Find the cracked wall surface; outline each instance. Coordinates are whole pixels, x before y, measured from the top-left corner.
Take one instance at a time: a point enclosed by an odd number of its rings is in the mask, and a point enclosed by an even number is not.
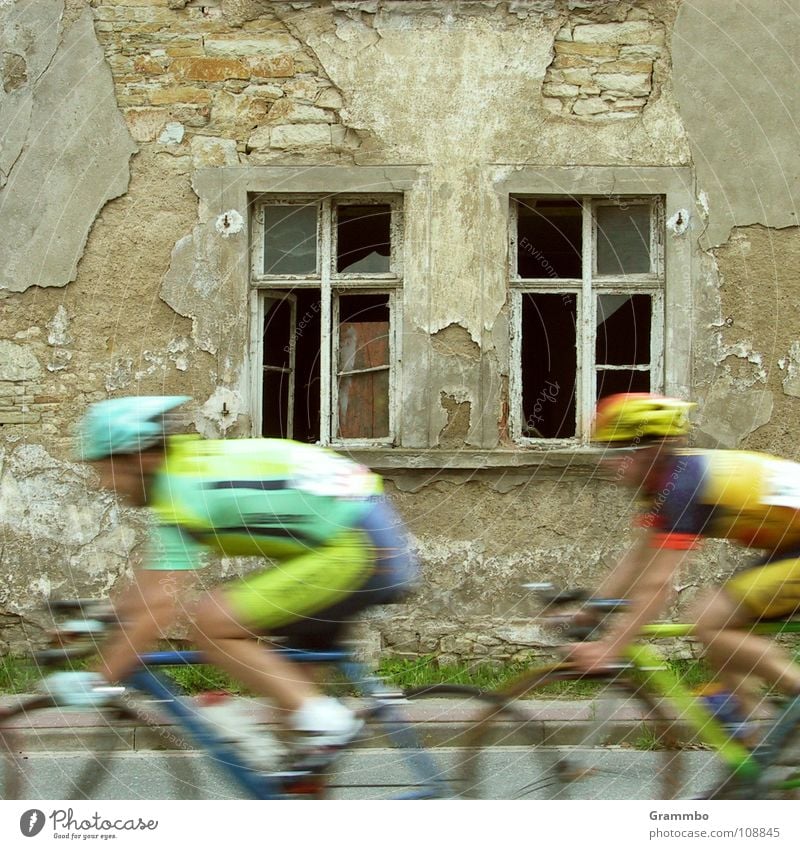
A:
[[[0,242],[0,288],[18,293],[32,286],[63,286],[75,278],[90,226],[105,203],[125,192],[128,184],[127,160],[136,150],[115,103],[111,76],[96,37],[92,13],[87,7],[72,25],[62,26],[63,6],[58,3],[33,1],[0,7],[0,54],[2,58],[3,90],[0,94],[0,125],[3,135],[0,150],[0,213],[4,219],[3,238]]]
[[[325,173],[329,193],[346,183],[368,190],[376,182],[403,197],[401,445],[357,456],[385,470],[390,496],[408,521],[426,576],[415,602],[371,613],[369,627],[388,651],[496,660],[549,652],[548,638],[530,624],[531,602],[517,586],[531,579],[590,584],[629,543],[630,498],[601,478],[586,455],[516,447],[509,436],[510,326],[507,181],[525,169],[693,169],[695,200],[667,210],[666,239],[691,240],[690,297],[673,319],[690,342],[698,444],[753,447],[797,457],[797,407],[800,396],[800,329],[795,315],[800,234],[796,225],[796,89],[786,64],[796,50],[798,15],[780,15],[775,4],[685,0],[604,3],[587,0],[498,0],[494,2],[184,0],[18,0],[0,5],[0,203],[5,229],[0,245],[0,644],[18,644],[46,593],[100,595],[125,578],[139,554],[145,528],[140,519],[94,491],[91,475],[72,462],[71,429],[88,403],[114,394],[191,394],[193,427],[207,437],[251,434],[250,225],[247,179],[264,191],[259,169],[281,169],[273,189]],[[729,546],[707,547],[695,572],[680,579],[680,604],[743,561]],[[218,562],[204,580],[253,568],[252,562]],[[600,194],[615,194],[615,181],[605,176]]]

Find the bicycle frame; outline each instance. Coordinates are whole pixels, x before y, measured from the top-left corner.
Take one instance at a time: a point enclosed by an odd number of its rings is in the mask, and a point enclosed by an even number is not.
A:
[[[800,698],[792,700],[782,715],[778,718],[762,743],[752,751],[728,735],[723,726],[678,679],[664,664],[662,659],[649,645],[633,644],[626,649],[625,656],[633,665],[635,673],[653,689],[674,704],[697,732],[700,738],[714,748],[722,759],[734,773],[747,781],[757,781],[763,766],[768,764],[775,750],[779,748],[792,727],[800,720]],[[643,636],[662,638],[686,637],[692,634],[695,626],[691,624],[654,623],[643,628],[641,632]],[[759,634],[800,633],[800,621],[796,620],[758,623],[752,630]],[[786,790],[800,788],[800,774],[783,783],[782,788]]]
[[[143,654],[140,659],[142,666],[127,679],[126,685],[159,701],[159,707],[175,719],[180,727],[252,798],[265,800],[291,797],[284,792],[280,779],[275,775],[257,772],[245,765],[232,746],[221,739],[212,725],[199,713],[179,686],[152,670],[158,667],[193,665],[205,662],[202,653],[195,651],[164,651]],[[274,650],[295,662],[330,664],[341,671],[348,681],[358,686],[373,701],[367,711],[369,716],[379,718],[384,725],[391,745],[395,744],[409,751],[408,767],[417,778],[419,790],[396,798],[407,799],[435,798],[444,795],[435,761],[421,746],[414,731],[402,717],[389,695],[381,692],[381,682],[369,675],[367,670],[345,650],[313,651],[283,648]]]

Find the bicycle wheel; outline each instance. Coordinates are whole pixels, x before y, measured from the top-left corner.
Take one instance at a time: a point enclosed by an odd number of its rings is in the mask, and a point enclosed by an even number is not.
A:
[[[199,780],[192,759],[185,754],[164,752],[169,748],[175,749],[175,743],[164,742],[159,752],[155,736],[172,733],[144,719],[141,713],[122,704],[116,704],[99,712],[66,710],[56,705],[50,696],[26,697],[17,704],[0,710],[0,799],[61,799],[198,798]],[[137,750],[135,739],[145,727],[153,733],[146,750]]]
[[[674,731],[674,722],[666,716],[659,702],[624,677],[582,675],[566,667],[549,667],[530,672],[495,697],[495,702],[476,722],[466,741],[461,770],[466,795],[474,798],[503,799],[677,799],[683,787],[681,752]],[[576,680],[596,682],[604,687],[603,698],[586,699],[578,703],[554,699],[547,688],[554,684]]]
[[[778,800],[800,800],[800,724],[795,724],[787,738],[782,744],[779,751],[763,769],[762,776],[756,781],[754,798]],[[723,794],[717,798],[726,798]]]
[[[393,699],[367,710],[365,729],[357,743],[337,758],[327,780],[326,799],[413,799],[456,798],[463,795],[463,775],[460,770],[463,739],[474,721],[494,703],[492,697],[476,688],[441,685],[405,692],[403,698]]]
[[[539,741],[537,724],[530,722],[526,713],[502,695],[466,686],[442,684],[408,691],[406,695],[412,704],[414,718],[419,724],[419,736],[428,751],[432,752],[437,766],[438,796],[454,798],[475,798],[480,796],[475,785],[474,736],[479,725],[483,724],[485,745],[495,747],[506,746],[530,751]]]

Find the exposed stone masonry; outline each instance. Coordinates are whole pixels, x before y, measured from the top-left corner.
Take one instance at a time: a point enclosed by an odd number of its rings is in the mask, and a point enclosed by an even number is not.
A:
[[[324,76],[310,52],[280,23],[266,13],[236,29],[216,5],[176,8],[165,0],[146,0],[140,5],[99,4],[95,9],[96,29],[114,75],[118,101],[133,136],[139,143],[158,142],[174,152],[191,154],[195,167],[253,164],[290,150],[340,152],[359,147],[359,135],[343,125],[338,112],[342,105],[341,95]]]
[[[632,11],[624,22],[564,26],[557,34],[554,44],[555,56],[545,75],[542,91],[546,108],[555,114],[595,121],[622,120],[635,118],[647,104],[653,89],[654,66],[664,50],[665,34],[662,24],[639,19],[641,12]]]

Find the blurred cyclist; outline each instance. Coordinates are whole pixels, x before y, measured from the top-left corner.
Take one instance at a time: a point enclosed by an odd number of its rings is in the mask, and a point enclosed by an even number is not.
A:
[[[788,695],[800,694],[800,668],[773,642],[748,630],[755,620],[789,615],[800,608],[800,465],[762,453],[725,450],[685,450],[691,403],[644,393],[609,396],[598,404],[592,440],[606,445],[608,462],[616,469],[616,479],[639,492],[644,505],[639,517],[640,537],[599,588],[597,596],[629,598],[630,606],[601,641],[575,645],[569,658],[588,671],[601,669],[619,657],[643,625],[659,616],[669,601],[672,579],[704,537],[723,538],[766,552],[761,560],[705,594],[695,606],[696,635],[705,646],[709,662],[719,674],[720,680],[750,714],[758,702],[744,679],[753,674]]]
[[[261,695],[271,697],[282,711],[299,747],[312,751],[345,745],[362,725],[340,701],[324,696],[300,668],[255,640],[258,635],[285,636],[298,648],[331,648],[354,615],[370,606],[394,602],[405,595],[416,576],[416,563],[407,546],[401,521],[383,496],[381,479],[366,469],[322,447],[277,439],[204,440],[196,436],[168,435],[176,416],[171,411],[191,399],[182,397],[122,397],[92,405],[79,427],[79,455],[99,472],[101,488],[113,490],[130,504],[150,508],[156,520],[147,560],[119,607],[123,627],[102,650],[99,672],[60,673],[50,679],[50,689],[62,703],[82,706],[103,703],[110,683],[121,681],[137,665],[137,655],[149,647],[182,610],[190,575],[201,566],[208,549],[225,555],[255,555],[270,558],[275,566],[225,584],[202,598],[195,614],[196,639],[209,659]]]

